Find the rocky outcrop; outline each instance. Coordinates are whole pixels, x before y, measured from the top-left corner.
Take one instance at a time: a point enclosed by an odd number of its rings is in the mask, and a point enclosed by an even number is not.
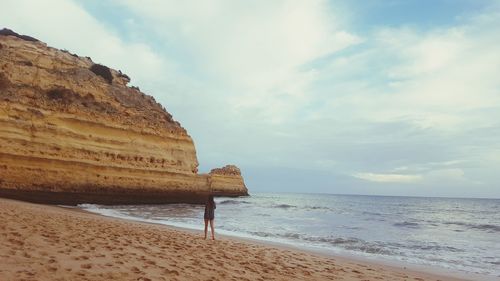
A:
[[[248,196],[248,191],[245,185],[239,168],[233,165],[226,165],[225,167],[221,168],[212,169],[209,175],[210,186],[213,193],[216,194],[220,194],[237,196],[243,193]]]
[[[52,48],[34,38],[3,29],[0,33],[0,196],[45,203],[74,204],[82,203],[121,204],[188,202],[195,203],[204,201],[207,194],[214,188],[219,195],[246,195],[247,191],[240,174],[226,177],[223,185],[217,175],[198,174],[198,162],[193,141],[184,128],[152,97],[144,94],[137,87],[128,87],[129,77],[121,72],[93,62],[90,58],[83,58],[71,53]]]

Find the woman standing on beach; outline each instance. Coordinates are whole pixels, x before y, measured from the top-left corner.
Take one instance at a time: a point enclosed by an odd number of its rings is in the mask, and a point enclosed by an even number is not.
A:
[[[208,223],[210,223],[211,230],[212,240],[215,240],[214,231],[214,215],[216,207],[216,204],[215,204],[213,195],[209,195],[207,202],[206,201],[204,216],[205,227],[204,229],[205,239],[207,239],[207,233]]]

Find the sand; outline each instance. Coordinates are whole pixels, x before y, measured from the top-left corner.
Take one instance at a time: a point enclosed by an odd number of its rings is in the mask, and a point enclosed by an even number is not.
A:
[[[338,257],[327,257],[297,250],[276,247],[233,238],[221,237],[214,241],[203,239],[201,222],[199,232],[185,231],[160,225],[141,223],[105,217],[72,209],[0,199],[0,280],[444,280],[465,280],[454,277],[434,275],[429,273],[400,269],[389,266],[349,260]]]

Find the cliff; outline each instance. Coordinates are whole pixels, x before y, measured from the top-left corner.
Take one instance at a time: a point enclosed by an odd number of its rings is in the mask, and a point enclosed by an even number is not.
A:
[[[73,54],[50,47],[34,38],[3,29],[0,33],[0,196],[46,203],[69,204],[87,203],[116,204],[164,203],[181,202],[199,203],[204,201],[206,196],[212,189],[212,174],[198,174],[198,163],[194,143],[184,128],[152,97],[144,94],[137,87],[128,87],[129,77],[122,73]],[[215,179],[218,194],[235,196],[248,194],[241,175],[234,175],[220,184]]]

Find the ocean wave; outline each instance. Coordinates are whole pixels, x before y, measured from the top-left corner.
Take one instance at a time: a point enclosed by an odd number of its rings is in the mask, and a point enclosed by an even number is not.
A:
[[[472,223],[456,222],[445,222],[442,224],[451,225],[455,225],[464,227],[469,229],[473,229],[480,230],[492,233],[495,233],[500,232],[500,226],[492,224],[476,224]]]
[[[374,254],[389,255],[393,255],[395,254],[404,256],[406,252],[410,251],[439,252],[447,253],[452,252],[463,252],[465,251],[451,246],[434,243],[425,244],[419,243],[400,243],[376,241],[368,241],[353,237],[313,237],[295,236],[288,234],[287,237],[292,237],[316,244],[316,243],[327,244],[348,250]]]
[[[350,246],[346,247],[346,249],[356,251],[358,251],[371,254],[385,255],[390,256],[394,256],[394,252],[385,247],[377,246],[379,245],[361,244],[363,245],[355,246]]]
[[[365,215],[381,216],[383,216],[383,214],[376,212],[363,211],[362,214]]]
[[[286,233],[282,235],[282,237],[296,239],[301,239],[302,237],[303,236],[297,233]]]
[[[339,228],[348,229],[355,230],[359,230],[363,228],[363,227],[348,225],[340,225]]]
[[[304,209],[309,210],[328,210],[328,211],[332,209],[327,207],[321,206],[305,206]]]
[[[393,224],[393,226],[399,227],[412,228],[418,228],[421,226],[418,223],[405,221],[403,222],[398,222]]]
[[[301,239],[314,244],[325,244],[350,251],[366,253],[371,254],[390,255],[394,255],[395,253],[388,245],[382,242],[371,242],[361,239],[353,237],[301,237]]]
[[[364,241],[360,239],[356,238],[352,238],[332,237],[310,237],[305,239],[306,240],[312,242],[325,242],[334,245],[351,244],[360,243],[364,243]]]
[[[249,234],[260,237],[276,237],[276,235],[272,233],[260,231],[252,231],[248,232]]]
[[[256,215],[266,217],[271,217],[271,214],[267,213],[259,213]]]
[[[437,243],[427,244],[416,243],[408,244],[404,244],[398,243],[398,247],[405,248],[413,250],[419,250],[435,252],[435,251],[446,252],[464,252],[464,250],[449,246],[436,244]]]
[[[364,241],[360,239],[354,238],[331,237],[313,236],[309,236],[297,233],[293,233],[287,232],[288,233],[278,234],[275,236],[290,239],[308,241],[306,242],[321,243],[326,243],[334,245],[348,244],[359,243],[363,243]]]
[[[227,204],[251,204],[251,203],[247,201],[243,201],[239,200],[227,199],[229,200],[224,200],[218,203],[219,204],[224,204],[222,205]]]
[[[99,205],[93,204],[78,204],[77,207],[82,209],[89,210],[95,210],[99,209]]]
[[[297,206],[286,204],[279,204],[272,206],[275,208],[281,208],[285,209],[294,208]]]
[[[389,255],[394,255],[394,251],[389,248],[385,243],[377,242],[369,242],[361,239],[355,238],[334,238],[329,241],[330,244],[339,247],[343,248],[347,250],[366,253],[372,254]]]
[[[500,226],[489,224],[478,224],[476,225],[469,226],[472,228],[475,229],[485,230],[489,232],[500,232]]]

